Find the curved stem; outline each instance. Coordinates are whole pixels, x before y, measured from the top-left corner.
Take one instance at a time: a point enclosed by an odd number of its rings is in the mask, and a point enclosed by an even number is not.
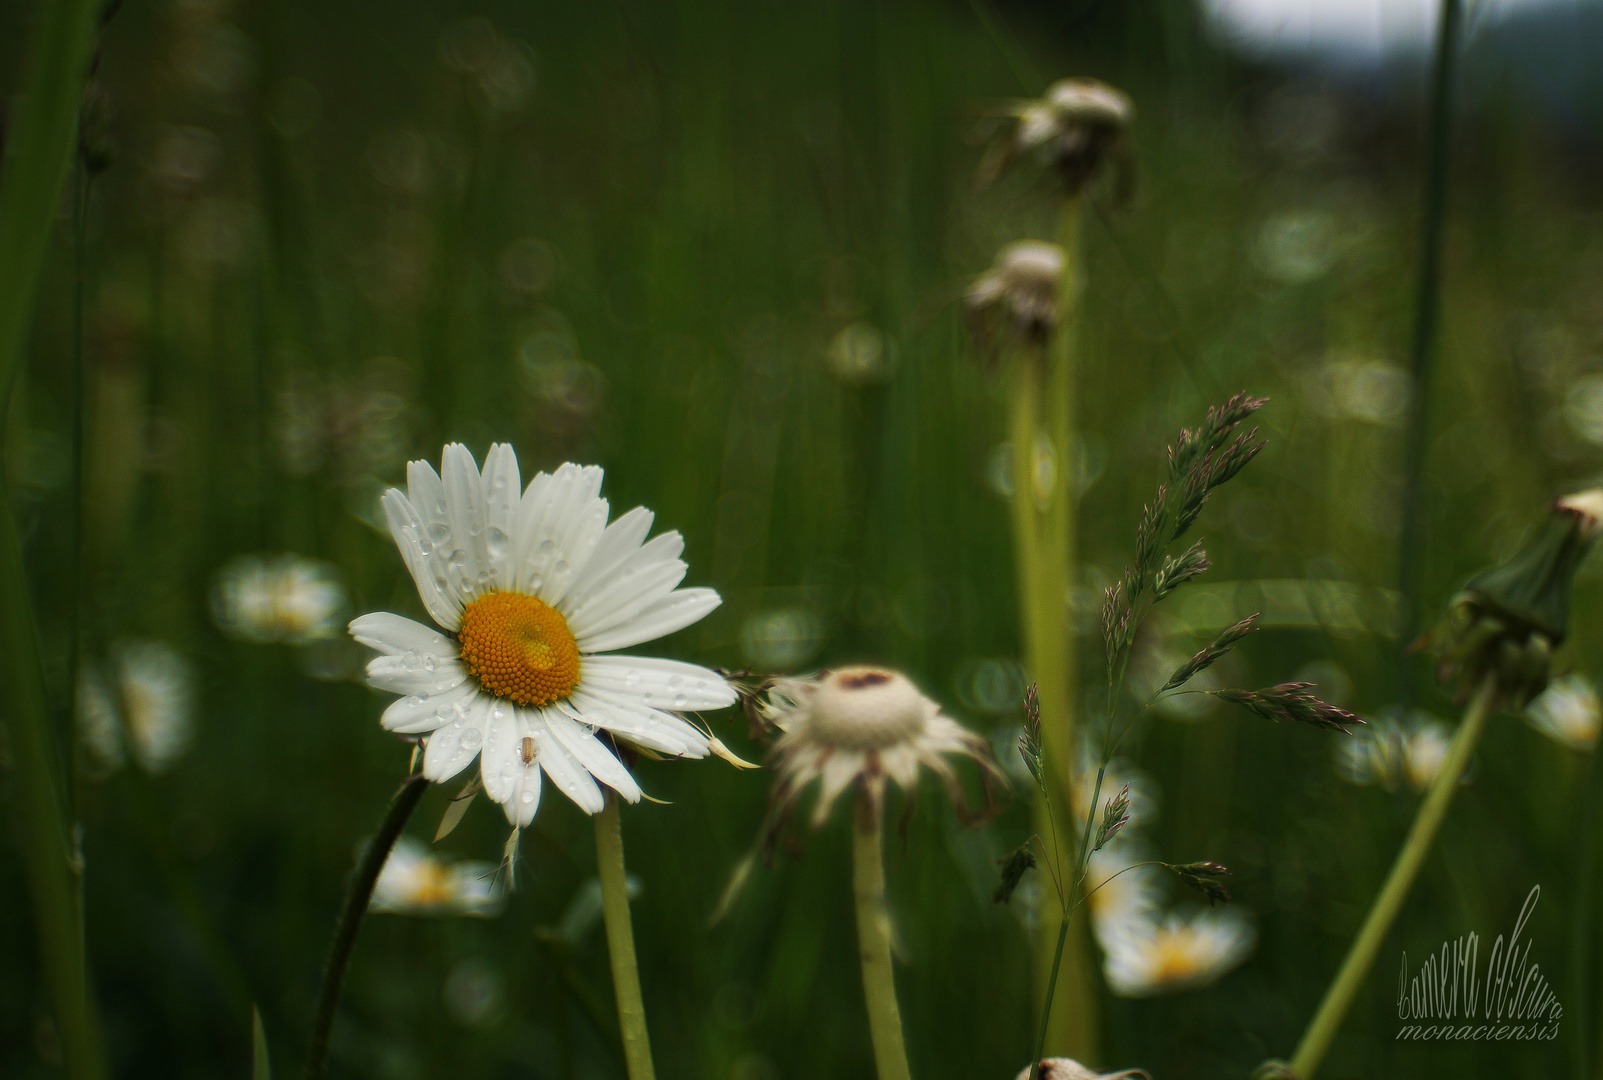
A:
[[[654,1080],[654,1072],[632,931],[618,802],[615,793],[607,791],[603,810],[594,816],[599,879],[602,887],[603,911],[621,1036],[629,1080]]]
[[[1484,730],[1491,709],[1494,681],[1490,676],[1472,699],[1445,758],[1418,810],[1410,832],[1345,959],[1301,1041],[1290,1065],[1298,1080],[1311,1080],[1367,974],[1385,937],[1396,918],[1432,846],[1457,787]]]
[[[344,978],[362,921],[367,911],[375,884],[392,848],[429,785],[429,781],[420,774],[408,778],[394,796],[382,824],[365,851],[352,880],[324,969],[316,1005],[304,1072],[308,1080],[324,1075],[331,1031]]]
[[[859,806],[853,824],[853,881],[860,961],[878,1080],[911,1080],[895,989],[889,917],[886,904],[881,835],[881,815],[877,807]]]

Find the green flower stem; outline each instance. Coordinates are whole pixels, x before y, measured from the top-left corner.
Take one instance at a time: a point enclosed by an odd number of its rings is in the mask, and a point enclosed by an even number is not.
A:
[[[1482,735],[1491,711],[1494,682],[1490,676],[1472,699],[1444,760],[1419,808],[1407,838],[1360,931],[1293,1056],[1291,1068],[1299,1080],[1312,1079],[1398,914],[1433,844],[1463,774]]]
[[[39,951],[67,1076],[75,1080],[92,1080],[106,1075],[98,1021],[89,981],[79,890],[81,863],[74,851],[64,805],[63,762],[49,712],[21,544],[7,495],[0,489],[0,654],[8,658],[13,693],[4,714],[14,766],[15,792],[23,850],[36,914]],[[0,441],[31,324],[34,299],[55,224],[56,212],[72,161],[80,103],[92,52],[99,4],[91,0],[55,0],[40,6],[20,98],[15,102],[0,180],[0,329]]]
[[[1076,320],[1083,200],[1072,196],[1062,204],[1057,237],[1065,260],[1059,295],[1057,328],[1046,351],[1023,351],[1014,359],[1008,429],[1013,450],[1013,528],[1026,666],[1037,686],[1047,782],[1053,797],[1038,797],[1035,814],[1038,835],[1071,838],[1078,832],[1073,817],[1074,729],[1072,708],[1075,664],[1074,642],[1068,617],[1067,596],[1074,562],[1073,437]],[[1043,903],[1037,948],[1037,992],[1044,1009],[1060,988],[1064,999],[1058,1011],[1048,1013],[1048,1040],[1053,1047],[1082,1061],[1095,1056],[1096,1001],[1082,932],[1061,930],[1062,913]],[[1038,468],[1037,447],[1043,443],[1050,448],[1050,472]]]
[[[324,969],[315,1009],[304,1072],[308,1080],[315,1080],[324,1074],[331,1032],[345,973],[349,963],[361,923],[368,909],[375,884],[392,848],[429,786],[429,781],[421,775],[413,775],[406,780],[392,799],[384,820],[365,851],[352,880]]]
[[[881,836],[882,824],[878,809],[860,805],[854,815],[853,838],[853,884],[861,968],[878,1080],[910,1080],[900,1014],[895,991],[889,916],[886,903]]]
[[[654,1080],[654,1072],[633,938],[618,802],[614,792],[607,791],[603,810],[594,816],[599,879],[602,887],[603,910],[621,1036],[629,1080]]]

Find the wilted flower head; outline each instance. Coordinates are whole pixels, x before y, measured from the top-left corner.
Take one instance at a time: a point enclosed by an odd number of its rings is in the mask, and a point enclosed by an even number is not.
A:
[[[455,915],[486,917],[498,914],[505,902],[505,887],[497,879],[495,865],[486,862],[445,860],[431,852],[426,845],[412,837],[402,836],[396,841],[376,881],[369,909],[374,912],[430,916]]]
[[[1439,652],[1438,677],[1443,682],[1456,681],[1461,700],[1487,680],[1492,680],[1494,704],[1521,708],[1546,688],[1553,651],[1566,636],[1571,587],[1581,560],[1603,530],[1603,489],[1595,489],[1555,500],[1547,520],[1510,560],[1471,579],[1452,602],[1445,622],[1421,641]]]
[[[1244,962],[1254,947],[1256,933],[1249,919],[1235,908],[1199,909],[1188,917],[1174,912],[1164,919],[1140,918],[1126,920],[1101,937],[1105,955],[1105,974],[1112,992],[1123,997],[1152,997],[1208,985]]]
[[[1007,349],[1021,344],[1043,347],[1058,323],[1058,299],[1065,266],[1064,250],[1055,244],[1028,240],[1011,243],[1001,249],[993,266],[971,284],[964,296],[965,314],[980,351],[994,365]]]
[[[1039,1070],[1036,1074],[1036,1080],[1133,1080],[1138,1077],[1145,1078],[1149,1075],[1144,1070],[1137,1068],[1105,1073],[1094,1072],[1072,1059],[1064,1058],[1050,1058],[1041,1060]],[[1015,1080],[1031,1080],[1032,1066],[1025,1066]]]
[[[823,824],[837,796],[855,782],[874,808],[881,807],[887,776],[909,793],[915,785],[921,764],[942,779],[960,813],[967,810],[961,786],[945,754],[959,754],[972,758],[984,768],[988,779],[1002,774],[989,755],[985,741],[941,713],[939,704],[924,696],[905,675],[893,670],[864,665],[818,673],[815,677],[780,679],[770,691],[763,708],[765,717],[782,731],[773,752],[779,775],[773,795],[774,804],[787,810],[814,779],[822,781],[813,816],[814,827]]]
[[[79,725],[85,744],[106,767],[117,768],[123,763],[125,743],[141,766],[152,774],[164,772],[187,750],[193,734],[193,672],[187,659],[160,641],[130,641],[113,647],[109,668],[113,678],[106,680],[96,668],[87,666],[80,674],[78,692]]]
[[[1555,680],[1530,705],[1524,714],[1531,726],[1555,741],[1576,750],[1589,751],[1597,746],[1603,715],[1597,690],[1590,680],[1580,674],[1571,674]]]
[[[1098,80],[1089,78],[1068,78],[1052,84],[1042,98],[1020,101],[1006,110],[1014,122],[988,156],[980,177],[982,182],[992,181],[1022,156],[1033,154],[1058,173],[1068,194],[1078,193],[1096,174],[1104,162],[1113,159],[1119,167],[1121,189],[1129,186],[1128,150],[1125,135],[1135,113],[1128,95]]]
[[[1446,724],[1427,713],[1417,710],[1407,719],[1400,722],[1390,717],[1381,717],[1349,739],[1336,742],[1337,771],[1349,782],[1362,786],[1378,784],[1388,790],[1395,790],[1402,782],[1418,793],[1428,787],[1444,763],[1453,733]]]
[[[299,644],[333,636],[339,629],[346,602],[345,591],[336,568],[327,563],[288,554],[239,556],[220,570],[212,594],[213,614],[220,630],[248,641]]]

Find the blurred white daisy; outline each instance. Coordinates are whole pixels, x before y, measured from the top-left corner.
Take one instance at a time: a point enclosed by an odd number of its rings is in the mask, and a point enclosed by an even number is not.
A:
[[[109,769],[122,766],[126,745],[143,769],[154,774],[164,772],[187,750],[193,735],[194,676],[188,660],[163,642],[140,640],[120,643],[113,647],[109,666],[112,677],[109,682],[96,668],[87,665],[80,673],[78,689],[79,728],[86,747]]]
[[[1424,711],[1414,710],[1407,720],[1400,723],[1392,717],[1380,717],[1346,739],[1338,740],[1335,749],[1337,769],[1344,779],[1361,786],[1376,784],[1393,791],[1403,782],[1418,793],[1428,787],[1443,764],[1452,739],[1452,728]]]
[[[290,555],[245,555],[232,560],[219,571],[212,593],[212,611],[219,628],[229,635],[250,641],[301,644],[335,635],[346,607],[345,591],[336,568],[326,562]]]
[[[1105,952],[1105,974],[1112,992],[1123,997],[1152,997],[1208,985],[1246,961],[1255,944],[1256,932],[1248,918],[1235,908],[1196,909],[1188,915],[1173,912],[1160,921],[1155,917],[1127,919],[1115,926],[1100,940]]]
[[[1157,784],[1150,776],[1121,759],[1112,759],[1106,768],[1096,801],[1103,806],[1125,786],[1129,786],[1129,819],[1125,829],[1140,828],[1151,821],[1157,813]],[[1098,764],[1086,746],[1072,784],[1073,806],[1076,820],[1083,823],[1091,809],[1091,802],[1096,786]]]
[[[1576,750],[1589,751],[1597,746],[1603,713],[1596,688],[1590,680],[1579,674],[1571,674],[1552,681],[1543,693],[1528,706],[1525,716],[1530,725],[1553,740]]]
[[[774,804],[787,807],[815,780],[822,780],[812,819],[815,826],[823,824],[836,798],[850,785],[857,782],[876,808],[881,804],[887,776],[905,792],[913,790],[921,764],[944,781],[957,809],[966,809],[961,786],[945,755],[958,754],[977,760],[991,777],[1003,775],[988,754],[985,741],[942,713],[939,704],[924,696],[903,673],[877,667],[853,666],[820,673],[812,678],[780,678],[769,692],[762,712],[782,731],[773,752],[779,776],[773,794]]]
[[[489,917],[499,913],[505,902],[505,887],[497,878],[497,866],[486,862],[445,860],[436,855],[423,842],[403,835],[396,841],[376,882],[369,907],[370,911],[414,915],[458,915]]]
[[[397,733],[427,736],[422,773],[432,781],[447,781],[479,758],[483,788],[516,827],[530,823],[538,806],[542,772],[588,814],[604,806],[599,780],[633,803],[642,793],[628,771],[596,733],[598,728],[660,755],[703,757],[710,738],[677,713],[734,704],[736,693],[711,669],[671,660],[605,654],[669,634],[700,620],[721,602],[711,588],[676,589],[686,572],[681,535],[672,531],[645,542],[654,515],[638,507],[608,525],[608,503],[599,497],[603,470],[568,464],[521,487],[515,453],[505,443],[491,447],[482,475],[467,448],[454,443],[443,450],[442,475],[421,460],[408,464],[408,493],[392,488],[382,498],[387,520],[428,612],[446,634],[389,612],[364,615],[351,622],[352,636],[383,653],[367,666],[373,686],[404,695],[384,712],[382,726]]]
[[[1119,924],[1132,919],[1151,919],[1162,906],[1165,891],[1161,868],[1154,865],[1141,865],[1143,858],[1135,844],[1116,841],[1091,854],[1085,884],[1094,929],[1099,939],[1115,932]]]

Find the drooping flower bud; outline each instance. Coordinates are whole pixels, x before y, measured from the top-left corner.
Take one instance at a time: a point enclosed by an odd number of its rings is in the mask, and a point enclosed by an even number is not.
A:
[[[1028,240],[1011,243],[1001,249],[993,266],[971,284],[964,296],[965,315],[982,356],[994,367],[1008,349],[1022,345],[1044,347],[1058,323],[1058,296],[1066,263],[1063,250],[1055,244]]]
[[[1038,1070],[1035,1074],[1039,1080],[1131,1080],[1138,1077],[1144,1078],[1149,1075],[1142,1069],[1129,1069],[1106,1073],[1096,1073],[1070,1058],[1047,1058],[1040,1061]],[[1029,1080],[1033,1071],[1031,1066],[1026,1066],[1015,1080]]]
[[[1456,681],[1460,700],[1489,678],[1494,679],[1494,705],[1521,709],[1544,690],[1548,680],[1553,652],[1565,639],[1572,583],[1578,566],[1603,529],[1603,490],[1595,489],[1555,500],[1548,519],[1509,561],[1474,576],[1452,601],[1445,622],[1427,637],[1439,655],[1438,676],[1442,682]]]
[[[1007,110],[1014,122],[1006,134],[993,148],[982,170],[981,182],[990,182],[1007,170],[1019,157],[1035,153],[1058,174],[1068,195],[1075,195],[1096,176],[1104,163],[1111,160],[1118,165],[1120,190],[1129,187],[1129,158],[1125,135],[1135,113],[1129,96],[1107,84],[1092,78],[1067,78],[1054,83],[1041,98],[1022,101]]]

